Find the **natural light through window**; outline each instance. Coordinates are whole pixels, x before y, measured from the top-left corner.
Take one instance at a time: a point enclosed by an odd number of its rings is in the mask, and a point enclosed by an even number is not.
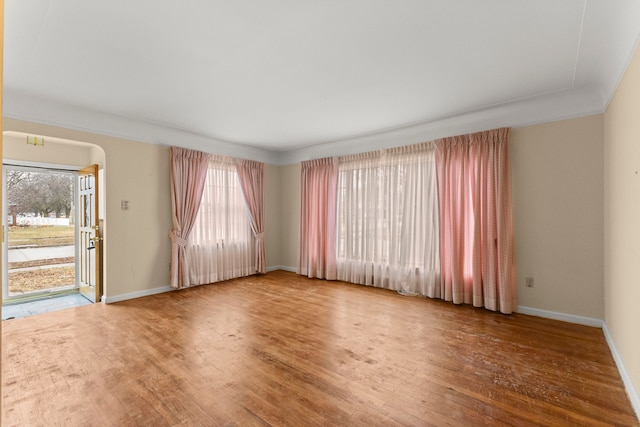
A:
[[[252,274],[255,270],[255,260],[254,239],[236,167],[232,159],[213,155],[209,165],[200,207],[191,233],[187,250],[191,266],[190,275],[192,283],[209,283]]]

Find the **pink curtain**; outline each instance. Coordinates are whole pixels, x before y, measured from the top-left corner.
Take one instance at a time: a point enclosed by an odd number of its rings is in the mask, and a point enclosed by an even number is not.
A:
[[[169,234],[172,244],[172,252],[170,274],[170,285],[175,288],[189,287],[189,272],[186,248],[189,236],[196,218],[201,200],[210,157],[210,154],[182,148],[170,147],[170,171],[173,229]]]
[[[509,154],[508,127],[489,131],[436,140],[437,151],[436,156],[438,178],[441,230],[441,295],[443,299],[457,303],[464,303],[510,314],[517,306],[517,291],[512,214],[510,159]]]
[[[256,256],[256,272],[264,274],[267,269],[266,260],[266,252],[264,238],[264,164],[260,162],[240,159],[235,159],[236,167],[242,190],[249,212],[251,226],[256,242],[255,246]]]
[[[297,273],[305,276],[335,280],[337,271],[335,238],[336,234],[336,197],[338,174],[338,158],[325,158],[302,162],[301,179],[301,204],[299,257],[297,269]]]

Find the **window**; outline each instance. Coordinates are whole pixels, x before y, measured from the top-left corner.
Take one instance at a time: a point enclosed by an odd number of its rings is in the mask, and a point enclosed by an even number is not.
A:
[[[387,288],[403,293],[433,297],[510,313],[517,307],[517,287],[514,254],[508,127],[470,134],[462,135],[414,145],[354,155],[306,161],[302,163],[302,175],[299,274]]]
[[[421,145],[420,149],[410,147],[341,158],[338,176],[336,233],[338,279],[358,283],[393,289],[403,293],[432,296],[439,278],[439,235],[438,206],[434,149],[433,145]]]
[[[222,156],[212,156],[210,161],[200,206],[189,240],[187,251],[190,266],[189,271],[191,284],[205,284],[253,274],[255,270],[255,258],[254,239],[246,206],[236,168],[233,159]]]

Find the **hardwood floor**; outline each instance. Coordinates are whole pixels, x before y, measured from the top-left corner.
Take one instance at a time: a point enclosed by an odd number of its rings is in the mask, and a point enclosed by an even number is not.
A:
[[[97,304],[3,322],[2,426],[61,425],[66,426],[317,425],[454,425],[525,425],[639,426],[601,330],[517,314],[508,316],[429,299],[405,297],[389,291],[342,283],[306,279],[291,273],[277,272],[107,305]]]

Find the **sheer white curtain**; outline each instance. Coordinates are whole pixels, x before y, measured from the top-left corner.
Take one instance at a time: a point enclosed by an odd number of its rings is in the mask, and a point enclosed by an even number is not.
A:
[[[191,284],[205,284],[254,274],[256,265],[254,239],[246,206],[234,159],[229,157],[212,155],[208,169],[200,207],[189,240],[187,251],[189,262],[189,275]]]
[[[396,290],[401,293],[440,298],[439,218],[435,161],[435,145],[430,142],[415,145],[349,156],[340,158],[337,195],[337,267],[339,280]]]

